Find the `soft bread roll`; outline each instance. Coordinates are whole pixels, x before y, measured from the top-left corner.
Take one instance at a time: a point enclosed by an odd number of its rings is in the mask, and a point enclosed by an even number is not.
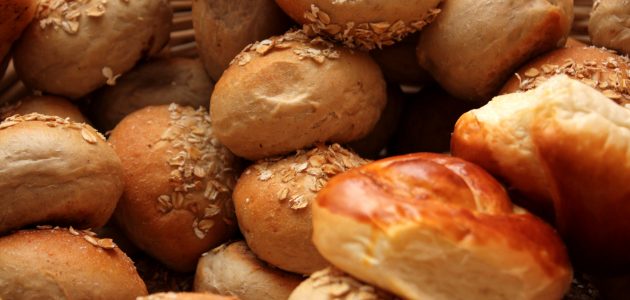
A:
[[[210,292],[225,295],[232,295],[241,300],[256,300],[260,299],[271,300],[286,300],[295,287],[301,282],[302,278],[297,275],[288,273],[275,269],[256,258],[243,241],[237,241],[229,244],[225,244],[203,255],[198,264],[195,276],[194,290],[198,292]]]
[[[416,55],[416,48],[419,35],[414,34],[391,46],[387,46],[382,49],[375,50],[370,52],[371,55],[381,68],[387,81],[399,84],[414,86],[425,86],[433,81],[430,74],[419,65]]]
[[[295,155],[280,159],[272,159],[260,161],[248,168],[240,177],[234,192],[234,202],[239,226],[249,246],[259,258],[283,270],[308,275],[329,265],[319,254],[312,243],[311,204],[318,191],[322,189],[330,178],[349,169],[365,164],[365,160],[336,144],[330,146],[320,145],[309,151],[300,151]]]
[[[626,56],[620,56],[613,51],[602,48],[583,46],[577,46],[558,49],[536,58],[519,69],[517,73],[505,84],[501,91],[502,94],[530,90],[537,87],[556,74],[565,74],[571,78],[576,79],[597,89],[613,100],[622,105],[630,105],[630,59]]]
[[[627,234],[630,230],[630,187],[627,183],[630,178],[630,111],[619,106],[591,87],[562,75],[550,79],[532,91],[501,96],[480,109],[464,114],[457,123],[452,142],[452,154],[479,164],[491,172],[504,178],[515,187],[538,198],[532,199],[533,205],[542,205],[555,211],[556,225],[580,263],[599,268],[622,268],[629,266],[630,239]]]
[[[204,293],[179,293],[170,292],[166,293],[159,293],[137,298],[136,300],[237,300],[237,298]]]
[[[630,56],[630,0],[596,0],[593,4],[593,9],[590,16],[588,27],[590,37],[593,44],[611,49],[615,49],[624,53]]]
[[[100,1],[41,0],[34,20],[16,44],[13,52],[15,68],[20,78],[30,88],[74,99],[79,98],[106,84],[113,85],[119,75],[129,70],[145,55],[157,54],[168,41],[172,15],[168,0]]]
[[[127,115],[137,110],[147,106],[175,103],[194,107],[207,106],[213,89],[213,85],[206,73],[200,60],[196,59],[180,58],[175,57],[166,59],[155,59],[142,64],[120,77],[115,86],[107,86],[101,89],[91,97],[91,101],[89,109],[91,116],[97,126],[105,131],[111,130]]]
[[[341,42],[347,47],[368,50],[394,44],[410,34],[422,29],[433,20],[440,10],[436,8],[442,0],[369,0],[365,1],[327,0],[276,0],[282,9],[295,20],[304,26],[304,30],[309,34],[328,36]]]
[[[45,95],[47,96],[28,96],[17,101],[17,102],[0,107],[0,120],[1,120],[16,114],[24,115],[32,113],[37,113],[45,115],[56,116],[62,118],[67,118],[71,121],[79,123],[86,123],[88,122],[79,109],[66,99],[60,97]]]
[[[0,60],[5,60],[13,42],[18,39],[22,32],[35,16],[38,0],[3,0],[0,4]],[[4,70],[0,66],[0,79],[4,73]]]
[[[172,104],[147,107],[137,111],[124,118],[111,133],[110,141],[123,163],[125,190],[114,215],[115,220],[123,232],[140,248],[175,271],[193,271],[201,254],[221,244],[231,237],[237,230],[231,198],[232,190],[236,182],[238,164],[235,157],[216,139],[207,111],[202,108],[196,109]]]
[[[133,262],[109,239],[100,239],[88,231],[69,229],[46,229],[19,231],[10,235],[0,238],[0,299],[59,299],[78,300],[82,299],[107,300],[111,299],[132,300],[147,294],[147,289],[136,271]]]
[[[318,300],[352,299],[387,300],[396,300],[398,298],[388,293],[361,282],[342,272],[337,269],[330,267],[314,273],[306,280],[299,285],[291,294],[288,300],[301,300],[303,299]]]
[[[237,155],[254,160],[287,153],[310,146],[318,142],[348,142],[362,138],[375,126],[386,103],[386,86],[378,65],[366,54],[335,46],[321,39],[309,40],[301,31],[294,31],[281,36],[268,39],[248,47],[238,55],[216,85],[210,104],[212,117],[219,140]]]
[[[385,159],[349,171],[334,178],[318,194],[313,206],[313,242],[321,254],[335,266],[357,278],[380,287],[406,299],[560,299],[570,286],[572,273],[564,245],[550,226],[528,213],[513,207],[502,186],[482,169],[463,160],[439,154],[422,153]]]
[[[514,1],[478,0],[447,0],[441,7],[442,11],[435,21],[421,33],[417,54],[421,66],[430,72],[438,83],[452,95],[464,100],[485,101],[489,100],[514,70],[520,65],[535,55],[564,45],[570,31],[573,15],[573,0],[518,0]]]
[[[285,32],[291,25],[290,21],[273,0],[196,0],[192,1],[193,23],[195,30],[195,39],[197,43],[200,56],[209,75],[216,81],[220,78],[224,70],[228,68],[231,61],[246,45],[265,38]]]
[[[103,136],[88,125],[74,122],[56,117],[37,114],[30,114],[23,116],[12,116],[0,123],[0,198],[0,232],[31,224],[44,222],[73,225],[82,228],[103,226],[112,215],[123,189],[121,162],[114,151],[106,142]]]

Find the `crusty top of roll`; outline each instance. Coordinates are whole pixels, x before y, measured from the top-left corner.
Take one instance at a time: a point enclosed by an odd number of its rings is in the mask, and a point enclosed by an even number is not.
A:
[[[88,122],[79,109],[69,101],[63,98],[55,96],[45,95],[47,96],[28,96],[17,101],[17,102],[5,105],[0,107],[0,120],[16,114],[25,115],[31,113],[37,113],[45,115],[57,116],[63,118],[69,118],[70,121],[81,123],[86,123]]]
[[[590,37],[593,44],[611,49],[616,49],[630,56],[630,0],[596,0],[593,4],[593,8],[591,12],[588,27]]]
[[[135,300],[238,300],[234,297],[224,296],[206,293],[181,293],[167,292],[165,293],[159,293],[141,297],[139,297]]]
[[[23,30],[32,20],[35,14],[38,1],[36,0],[5,0],[0,3],[0,62],[8,53],[12,43],[19,37]],[[2,76],[2,72],[0,72],[0,79]]]
[[[330,267],[314,273],[297,287],[290,296],[288,300],[301,300],[305,299],[316,300],[395,300],[399,298],[386,292],[372,286],[359,281],[356,279],[333,267]]]

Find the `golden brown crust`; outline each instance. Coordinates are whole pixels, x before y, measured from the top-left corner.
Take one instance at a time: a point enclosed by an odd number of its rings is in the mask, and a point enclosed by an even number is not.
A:
[[[99,239],[90,232],[55,228],[51,229],[20,231],[4,237],[0,238],[0,263],[3,267],[0,271],[0,296],[4,299],[124,299],[132,300],[147,294],[146,287],[136,271],[133,262],[108,239]]]
[[[617,50],[630,56],[630,1],[626,0],[596,0],[593,4],[593,9],[590,15],[588,27],[589,34],[591,38],[592,43],[599,46]]]
[[[69,121],[56,117],[33,114],[22,116],[15,116],[5,119],[0,125],[0,154],[4,158],[0,160],[0,232],[30,224],[43,222],[74,225],[82,228],[103,226],[110,217],[123,190],[121,162],[116,154],[101,135],[88,125]]]
[[[159,293],[137,298],[136,300],[236,300],[239,298],[223,296],[213,294],[205,293],[180,293],[168,292],[166,293]]]
[[[207,112],[201,108],[197,110],[173,104],[169,106],[147,107],[133,113],[121,121],[111,134],[110,141],[123,162],[125,189],[114,216],[120,227],[137,246],[173,269],[179,271],[193,271],[200,255],[230,238],[237,231],[231,200],[231,193],[236,181],[238,166],[235,157],[216,140]]]
[[[433,82],[431,75],[419,65],[416,55],[416,48],[419,34],[414,34],[393,45],[369,52],[371,55],[380,66],[387,81],[403,85],[420,86],[424,86]]]
[[[535,299],[559,299],[567,290],[571,281],[571,269],[565,248],[551,227],[529,214],[514,209],[501,185],[482,169],[461,159],[438,154],[421,153],[385,159],[347,172],[336,177],[319,193],[313,209],[314,243],[322,255],[334,265],[358,278],[405,298],[416,299],[428,298],[441,299],[500,299],[504,298]]]
[[[60,97],[45,95],[47,96],[28,96],[19,100],[15,103],[3,105],[0,109],[0,120],[1,120],[16,114],[25,115],[31,113],[37,113],[45,115],[56,116],[63,118],[67,118],[71,121],[79,123],[88,123],[88,122],[79,109],[66,99]]]
[[[397,300],[400,299],[386,292],[372,286],[359,281],[339,270],[331,267],[325,269],[314,273],[307,279],[300,284],[291,294],[288,300],[299,300],[303,299],[320,300],[348,300],[352,299],[373,300]]]
[[[35,15],[38,0],[7,0],[0,3],[0,60],[4,60],[8,53],[13,42],[18,39],[22,32],[32,20]],[[0,79],[1,75],[5,72],[0,72]]]

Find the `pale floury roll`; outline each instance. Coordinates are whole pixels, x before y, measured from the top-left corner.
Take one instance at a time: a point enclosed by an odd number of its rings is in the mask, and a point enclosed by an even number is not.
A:
[[[290,295],[289,300],[300,300],[304,299],[319,300],[398,300],[399,298],[372,286],[359,281],[356,279],[333,267],[330,267],[314,273],[307,279],[300,284]]]
[[[592,43],[596,45],[620,51],[626,55],[630,55],[630,0],[599,0],[594,1],[593,8],[589,21],[589,33]]]

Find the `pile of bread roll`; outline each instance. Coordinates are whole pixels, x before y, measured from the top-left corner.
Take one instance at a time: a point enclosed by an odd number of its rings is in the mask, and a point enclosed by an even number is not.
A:
[[[585,299],[628,299],[630,292],[630,136],[630,2],[626,0],[573,1],[569,0],[417,0],[6,0],[0,4],[0,76],[9,68],[30,92],[27,97],[0,104],[0,299],[294,299],[509,299],[532,300]],[[570,38],[575,9],[591,8],[589,45]],[[182,57],[167,47],[183,36],[174,29],[195,38],[197,57]]]

